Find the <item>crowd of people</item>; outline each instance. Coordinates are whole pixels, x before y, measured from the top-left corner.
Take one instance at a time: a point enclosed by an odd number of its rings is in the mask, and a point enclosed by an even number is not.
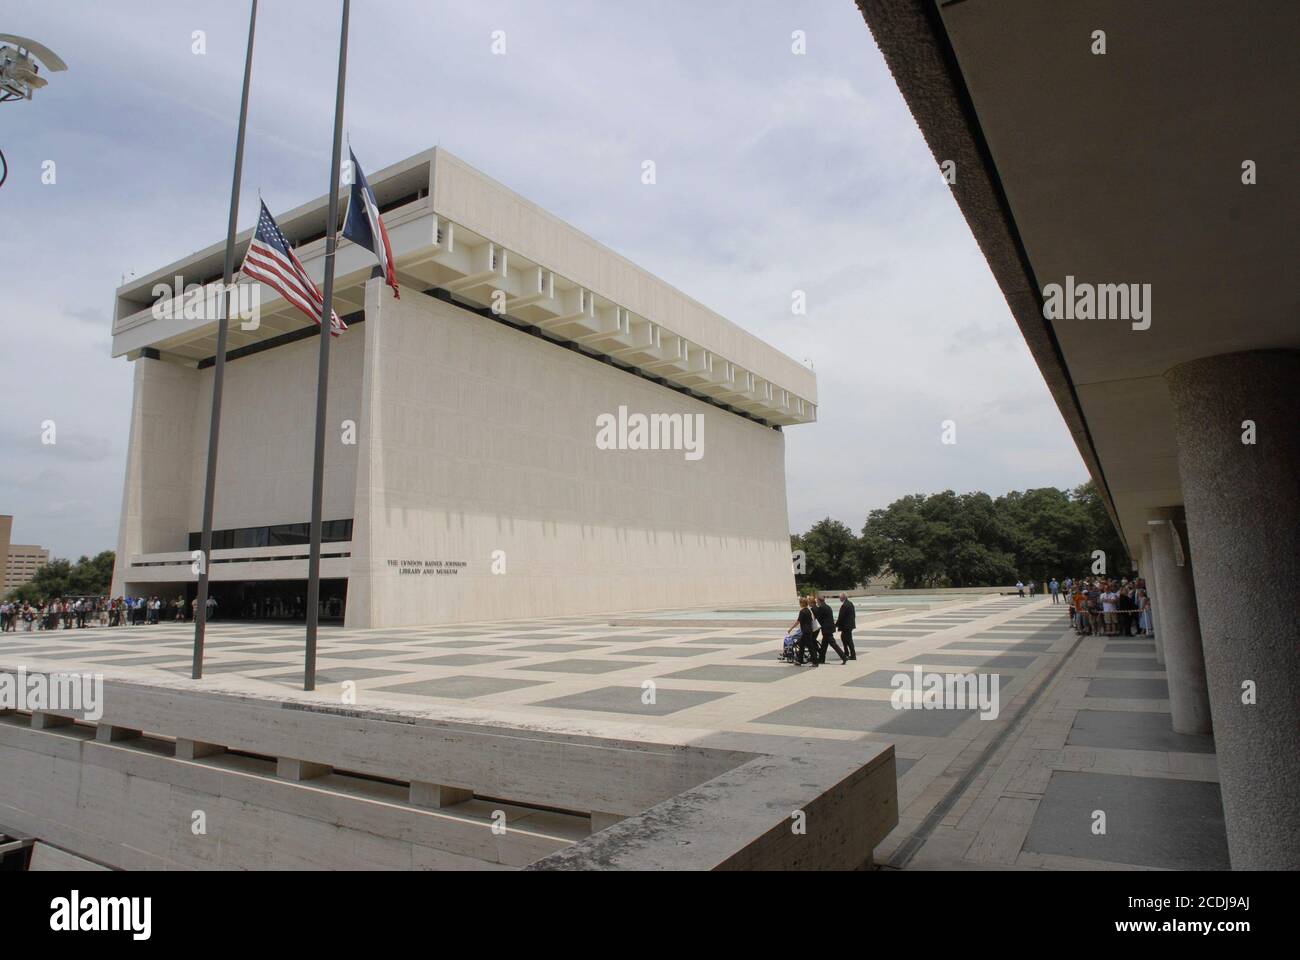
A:
[[[1072,626],[1077,634],[1113,636],[1154,635],[1150,596],[1144,579],[1092,577],[1076,580],[1067,577],[1063,582],[1053,578],[1042,586],[1051,595],[1053,604],[1067,603]],[[1035,592],[1030,585],[1030,597]]]
[[[0,628],[5,632],[127,626],[156,624],[167,620],[184,621],[193,619],[197,609],[197,599],[186,602],[183,595],[169,601],[154,595],[153,597],[92,597],[58,598],[32,603],[25,601],[5,601],[0,604]],[[206,606],[207,619],[214,619],[217,606],[215,598],[209,597]]]

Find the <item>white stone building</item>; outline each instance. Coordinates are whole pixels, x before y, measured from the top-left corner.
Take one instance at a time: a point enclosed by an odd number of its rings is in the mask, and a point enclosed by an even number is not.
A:
[[[344,240],[337,256],[336,308],[351,327],[331,346],[322,563],[324,613],[359,628],[779,600],[793,595],[781,428],[816,419],[816,380],[810,370],[439,148],[415,156],[370,177],[390,232],[402,290],[400,299],[371,274],[374,257]],[[318,328],[264,286],[257,325],[231,322],[218,469],[211,578],[219,616],[299,617],[306,578]],[[111,349],[134,363],[134,401],[113,594],[194,596],[193,556],[201,520],[216,324],[211,314],[169,307],[157,285],[220,284],[223,242],[118,289]],[[323,276],[325,196],[276,217],[312,276]],[[637,449],[636,414],[646,415],[674,449]],[[600,425],[610,418],[620,425],[597,443]]]

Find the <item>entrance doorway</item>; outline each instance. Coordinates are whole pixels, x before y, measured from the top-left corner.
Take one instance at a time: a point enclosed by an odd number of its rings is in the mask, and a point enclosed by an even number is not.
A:
[[[231,620],[289,622],[305,623],[306,617],[307,580],[229,581],[209,581],[209,591],[217,605],[213,617],[214,621]],[[347,578],[320,580],[320,610],[319,619],[321,623],[342,623],[346,608]],[[188,586],[187,607],[196,595],[196,584]]]

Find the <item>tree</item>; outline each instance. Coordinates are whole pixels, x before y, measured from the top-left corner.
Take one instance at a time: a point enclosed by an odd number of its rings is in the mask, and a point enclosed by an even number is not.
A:
[[[1090,480],[1072,490],[1072,499],[1081,512],[1084,528],[1081,551],[1085,555],[1081,558],[1082,570],[1091,571],[1094,551],[1102,550],[1106,559],[1105,574],[1112,576],[1124,575],[1131,568],[1131,558],[1110,517],[1100,493],[1093,482]]]
[[[860,555],[857,540],[849,526],[828,517],[816,523],[803,536],[792,539],[792,547],[805,550],[806,561],[805,574],[795,578],[800,584],[818,588],[849,588],[857,585],[862,578],[859,572]]]
[[[91,558],[83,556],[74,564],[65,559],[54,559],[38,570],[33,580],[10,591],[9,598],[34,602],[69,596],[97,596],[106,595],[110,588],[115,559],[114,551],[104,551]]]

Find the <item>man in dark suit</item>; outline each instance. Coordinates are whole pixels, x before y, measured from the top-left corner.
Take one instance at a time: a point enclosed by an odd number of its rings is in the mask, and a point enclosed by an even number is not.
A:
[[[818,662],[824,665],[828,646],[834,648],[836,652],[841,658],[842,664],[847,663],[847,658],[844,652],[835,641],[833,634],[835,629],[834,614],[822,596],[818,594],[813,612],[821,628],[822,640],[819,650]]]
[[[852,637],[852,633],[856,626],[855,617],[855,608],[844,593],[839,596],[841,604],[835,626],[840,631],[840,638],[849,660],[856,660],[856,654]]]

